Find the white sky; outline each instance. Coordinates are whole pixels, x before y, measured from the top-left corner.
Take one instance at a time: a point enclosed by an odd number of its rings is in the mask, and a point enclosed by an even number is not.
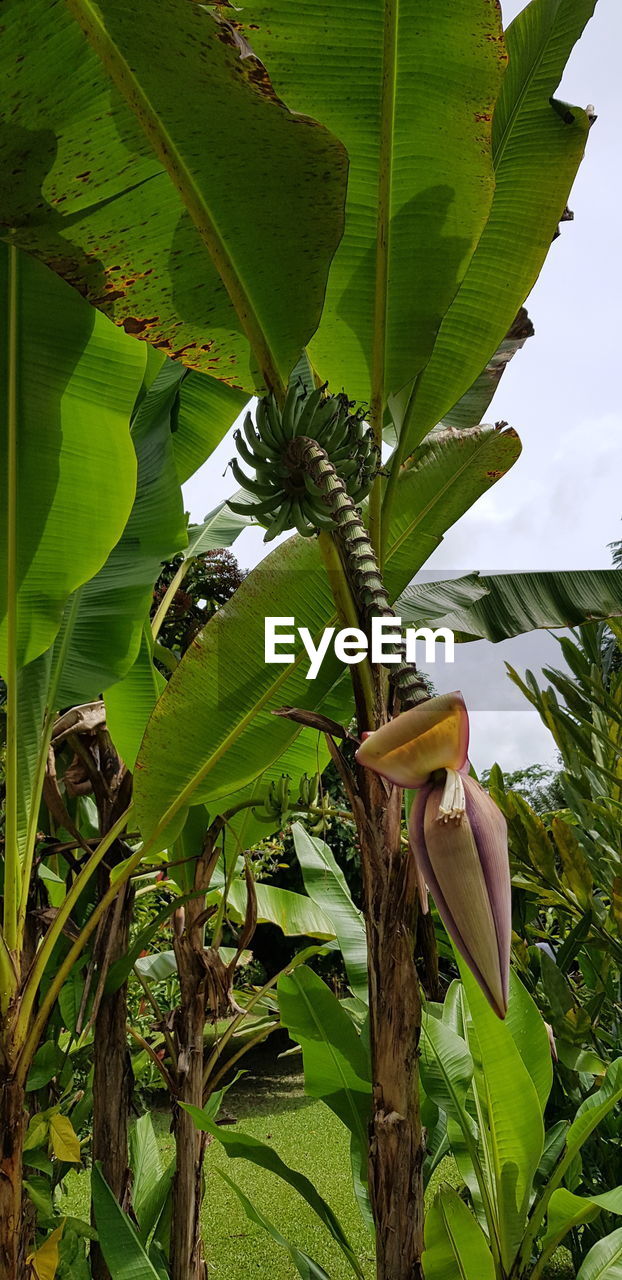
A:
[[[583,106],[594,102],[599,118],[591,132],[587,153],[569,201],[576,220],[564,224],[527,306],[537,331],[507,369],[488,417],[505,419],[519,431],[524,451],[516,466],[451,530],[426,567],[440,577],[455,571],[597,568],[611,565],[607,544],[622,536],[622,410],[619,387],[621,266],[620,236],[622,196],[619,50],[622,44],[622,6],[619,0],[599,0],[596,12],[570,62],[558,96]],[[497,761],[508,771],[536,761],[553,762],[556,756],[549,733],[503,674],[505,658],[520,670],[557,660],[557,642],[541,634],[493,647],[484,642],[465,652],[458,679],[472,707],[472,758],[477,769]],[[234,451],[229,436],[184,489],[186,504],[196,522],[232,490],[231,477],[221,475]],[[260,530],[248,530],[233,547],[242,566],[252,567],[265,553]],[[439,688],[456,687],[456,668],[433,672]],[[523,7],[522,0],[504,0],[503,9],[506,23]],[[481,711],[483,685],[486,689],[486,706],[500,709]]]

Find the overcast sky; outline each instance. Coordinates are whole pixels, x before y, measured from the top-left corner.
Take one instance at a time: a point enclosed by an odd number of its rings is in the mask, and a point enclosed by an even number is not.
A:
[[[608,543],[622,536],[622,411],[620,385],[620,294],[622,283],[620,240],[622,192],[620,133],[621,106],[619,51],[622,44],[622,6],[619,0],[599,0],[595,14],[571,60],[558,96],[583,106],[594,103],[598,116],[570,201],[575,221],[564,224],[527,306],[537,332],[507,369],[488,417],[505,419],[520,432],[524,452],[512,470],[449,533],[427,566],[440,578],[450,571],[609,568]],[[467,646],[458,670],[435,671],[439,689],[461,684],[472,707],[472,758],[477,769],[498,761],[507,771],[537,761],[552,763],[556,757],[549,734],[503,673],[504,658],[520,669],[556,659],[556,641],[542,634],[496,646]],[[221,475],[233,451],[229,437],[183,490],[194,522],[231,492],[230,478]],[[234,547],[240,563],[248,568],[266,553],[258,530],[245,532]],[[506,23],[523,7],[521,0],[504,0],[503,9]],[[481,710],[483,685],[486,692],[488,710]]]

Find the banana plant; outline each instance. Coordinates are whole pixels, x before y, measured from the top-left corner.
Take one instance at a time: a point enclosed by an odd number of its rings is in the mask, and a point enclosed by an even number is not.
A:
[[[507,1021],[497,1020],[467,969],[462,968],[462,984],[454,983],[443,1006],[430,1006],[424,1018],[422,1036],[422,1085],[427,1099],[437,1108],[438,1122],[446,1134],[446,1147],[454,1156],[471,1203],[471,1213],[453,1191],[441,1189],[426,1220],[423,1267],[426,1280],[440,1280],[456,1269],[469,1280],[485,1275],[490,1280],[541,1280],[553,1254],[574,1227],[595,1219],[603,1211],[622,1215],[622,1187],[600,1194],[581,1194],[572,1173],[584,1143],[618,1106],[622,1095],[622,1059],[615,1060],[570,1120],[545,1133],[544,1116],[553,1076],[550,1042],[544,1022],[520,980],[513,974]],[[587,1257],[581,1271],[590,1273]]]
[[[155,24],[145,3],[129,9],[115,0],[23,5],[9,0],[1,58],[12,95],[12,132],[3,140],[2,157],[16,181],[0,198],[0,219],[12,243],[45,260],[125,328],[193,367],[262,396],[267,424],[258,416],[259,451],[276,445],[290,495],[261,494],[261,467],[248,477],[250,492],[280,526],[320,532],[318,538],[296,538],[262,564],[184,657],[153,709],[136,762],[133,804],[109,830],[69,893],[36,957],[29,982],[38,982],[83,886],[119,835],[136,824],[141,833],[64,958],[25,1037],[27,1057],[74,962],[141,861],[172,845],[190,805],[208,802],[213,819],[231,792],[251,784],[293,744],[302,722],[270,715],[285,704],[339,725],[356,709],[359,734],[377,730],[401,702],[426,696],[418,674],[399,662],[391,695],[385,668],[358,665],[350,690],[335,659],[311,687],[299,663],[277,676],[261,663],[263,614],[298,614],[318,632],[333,621],[367,631],[377,610],[385,615],[452,522],[513,463],[520,449],[515,432],[483,428],[435,438],[433,429],[471,389],[506,338],[545,260],[585,146],[589,117],[553,98],[567,59],[594,7],[593,0],[533,0],[503,36],[498,8],[483,0],[444,0],[431,11],[416,0],[366,0],[366,22],[332,3],[325,14],[300,15],[286,2],[250,5],[248,30],[186,0],[165,0]],[[379,1280],[420,1277],[422,1245],[421,1137],[415,1052],[422,1018],[413,949],[418,885],[400,840],[402,796],[359,765],[351,789],[365,869],[374,1087],[369,1154]],[[347,409],[331,395],[316,439],[308,435],[298,376],[289,376],[307,343],[318,377],[346,387]],[[201,1264],[188,1238],[185,1256],[178,1255],[173,1280],[198,1277]],[[4,966],[10,974],[15,891],[9,879]],[[387,469],[377,467],[386,424],[397,442]],[[325,49],[342,50],[356,38],[357,56],[328,65]],[[349,398],[369,400],[370,438]],[[60,82],[50,48],[60,49],[68,75]],[[357,504],[368,489],[368,533]],[[201,121],[212,120],[209,148]],[[319,399],[306,387],[307,406]]]
[[[308,896],[328,919],[343,957],[354,1000],[340,1002],[328,986],[306,965],[304,952],[274,979],[278,1000],[279,1023],[302,1048],[306,1093],[327,1103],[351,1134],[353,1184],[364,1219],[373,1232],[367,1184],[366,1126],[371,1093],[369,1047],[360,1025],[368,1019],[365,955],[366,947],[364,917],[355,907],[343,876],[326,842],[309,835],[298,820],[292,828],[296,851]],[[302,1197],[337,1244],[350,1271],[361,1280],[361,1264],[337,1216],[303,1173],[287,1165],[273,1148],[241,1131],[227,1131],[216,1123],[213,1104],[208,1108],[186,1107],[195,1128],[221,1143],[228,1158],[245,1160],[276,1175]],[[288,1240],[242,1192],[233,1179],[225,1179],[238,1196],[247,1215],[287,1251],[302,1277],[326,1275],[320,1264],[302,1252],[295,1241]]]
[[[56,968],[69,949],[66,938],[81,934],[71,913],[88,911],[88,892],[105,854],[114,845],[115,798],[124,810],[129,778],[107,738],[99,694],[129,670],[138,650],[160,560],[184,545],[187,536],[175,457],[171,447],[173,424],[200,465],[211,443],[195,422],[203,386],[192,386],[194,403],[185,404],[181,422],[173,419],[184,403],[183,388],[193,377],[114,327],[46,268],[13,248],[1,250],[0,261],[8,343],[3,349],[6,411],[2,419],[6,520],[2,526],[2,669],[7,685],[7,732],[3,916],[0,949],[1,1052],[8,1176],[2,1180],[3,1208],[0,1256],[7,1275],[22,1264],[29,1243],[21,1234],[21,1145],[28,1116],[22,1104],[29,1070],[49,1016],[72,968],[66,968],[54,987]],[[74,750],[82,754],[81,772],[93,765],[88,749],[102,750],[94,774],[100,808],[99,819],[73,789],[68,803],[62,761],[70,765]],[[113,1117],[107,1114],[103,1159],[126,1168],[124,1132],[128,1113],[121,1102]],[[125,1016],[116,1037],[96,1035],[106,1072],[126,1060]],[[106,962],[110,961],[120,920],[114,912],[108,917]],[[230,425],[231,406],[223,394],[219,401],[221,431]],[[74,702],[85,704],[59,717],[59,710]],[[218,414],[213,412],[211,434],[216,438]],[[121,1129],[111,1141],[111,1125]]]
[[[148,1112],[135,1122],[130,1135],[130,1161],[132,1173],[133,1217],[123,1210],[103,1176],[101,1165],[94,1163],[92,1176],[94,1215],[100,1247],[111,1274],[120,1280],[168,1280],[166,1261],[170,1220],[171,1189],[174,1171],[173,1165],[162,1167],[152,1120]]]
[[[421,1059],[422,1100],[428,1129],[426,1176],[450,1153],[456,1161],[468,1203],[451,1188],[441,1187],[426,1213],[423,1267],[426,1280],[439,1280],[459,1272],[469,1280],[541,1280],[555,1251],[575,1229],[600,1220],[603,1214],[622,1214],[622,1188],[598,1192],[582,1187],[577,1169],[579,1152],[618,1109],[622,1091],[622,1063],[617,1059],[597,1077],[572,1118],[545,1129],[544,1120],[554,1075],[550,1037],[542,1017],[516,973],[512,973],[506,1021],[497,1018],[466,968],[461,982],[453,981],[443,1005],[427,1003],[422,1022]],[[363,1213],[371,1223],[364,1182],[365,1125],[371,1088],[364,1002],[340,1001],[313,972],[303,966],[278,979],[281,1018],[302,1049],[306,1092],[329,1105],[351,1133],[354,1183]],[[348,973],[356,975],[355,960],[365,943],[364,925],[340,876],[332,871],[330,849],[297,827],[294,835],[306,885],[313,886],[334,919]],[[195,1125],[221,1143],[230,1159],[243,1159],[276,1174],[305,1199],[338,1242],[354,1275],[359,1266],[328,1207],[312,1193],[304,1176],[285,1165],[276,1152],[242,1132],[220,1129],[211,1114],[189,1107]],[[600,1253],[614,1259],[619,1232],[578,1262],[588,1276]],[[240,1197],[248,1214],[283,1245],[295,1250],[245,1197]]]
[[[0,1260],[7,1276],[23,1268],[27,1243],[21,1235],[21,1149],[25,1128],[24,1088],[33,1053],[23,1053],[30,1032],[36,993],[46,965],[40,951],[32,967],[37,938],[29,921],[29,900],[33,884],[40,801],[59,700],[58,693],[84,583],[99,572],[120,537],[131,510],[136,487],[136,457],[130,432],[130,414],[144,377],[145,355],[41,265],[11,249],[3,249],[0,266],[8,342],[3,347],[5,407],[2,417],[6,520],[3,524],[2,670],[7,684],[7,724],[4,876],[0,979],[2,1031],[2,1128],[5,1135],[5,1170],[1,1193]],[[93,445],[85,457],[81,446],[88,433]],[[106,375],[108,361],[116,368],[115,378]]]

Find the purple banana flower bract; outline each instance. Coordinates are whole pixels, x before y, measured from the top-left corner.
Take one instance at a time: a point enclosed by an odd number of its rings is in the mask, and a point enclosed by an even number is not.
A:
[[[440,812],[445,785],[429,783],[420,790],[410,815],[409,835],[419,874],[431,892],[446,929],[497,1014],[503,1019],[507,1010],[511,930],[511,890],[505,818],[489,795],[473,778],[465,777],[461,779],[464,790],[464,813],[453,817]]]
[[[416,866],[422,910],[427,911],[427,888],[431,892],[448,933],[498,1016],[503,1018],[507,1010],[511,935],[511,889],[505,818],[487,792],[468,773],[469,717],[461,694],[456,692],[435,697],[401,714],[365,737],[356,754],[357,761],[402,787],[419,789],[409,820],[410,843]]]

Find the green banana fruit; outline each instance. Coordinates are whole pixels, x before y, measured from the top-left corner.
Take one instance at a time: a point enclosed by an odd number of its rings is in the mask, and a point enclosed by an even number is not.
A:
[[[284,499],[275,518],[268,524],[264,537],[264,541],[268,542],[272,540],[277,536],[292,527],[292,503],[291,499]]]
[[[231,465],[237,483],[250,494],[252,501],[247,505],[231,502],[232,510],[250,515],[265,527],[264,541],[268,542],[287,530],[295,528],[301,536],[310,537],[319,529],[333,527],[329,505],[323,501],[322,491],[303,469],[304,489],[301,489],[300,464],[288,454],[292,439],[303,436],[316,441],[324,450],[353,501],[358,505],[368,493],[379,466],[379,455],[372,433],[366,425],[363,408],[356,409],[345,393],[329,396],[325,385],[308,390],[299,379],[289,383],[282,410],[272,393],[258,402],[254,424],[250,414],[246,414],[241,429],[236,430],[234,437],[240,459],[252,473],[249,477],[236,460]]]

